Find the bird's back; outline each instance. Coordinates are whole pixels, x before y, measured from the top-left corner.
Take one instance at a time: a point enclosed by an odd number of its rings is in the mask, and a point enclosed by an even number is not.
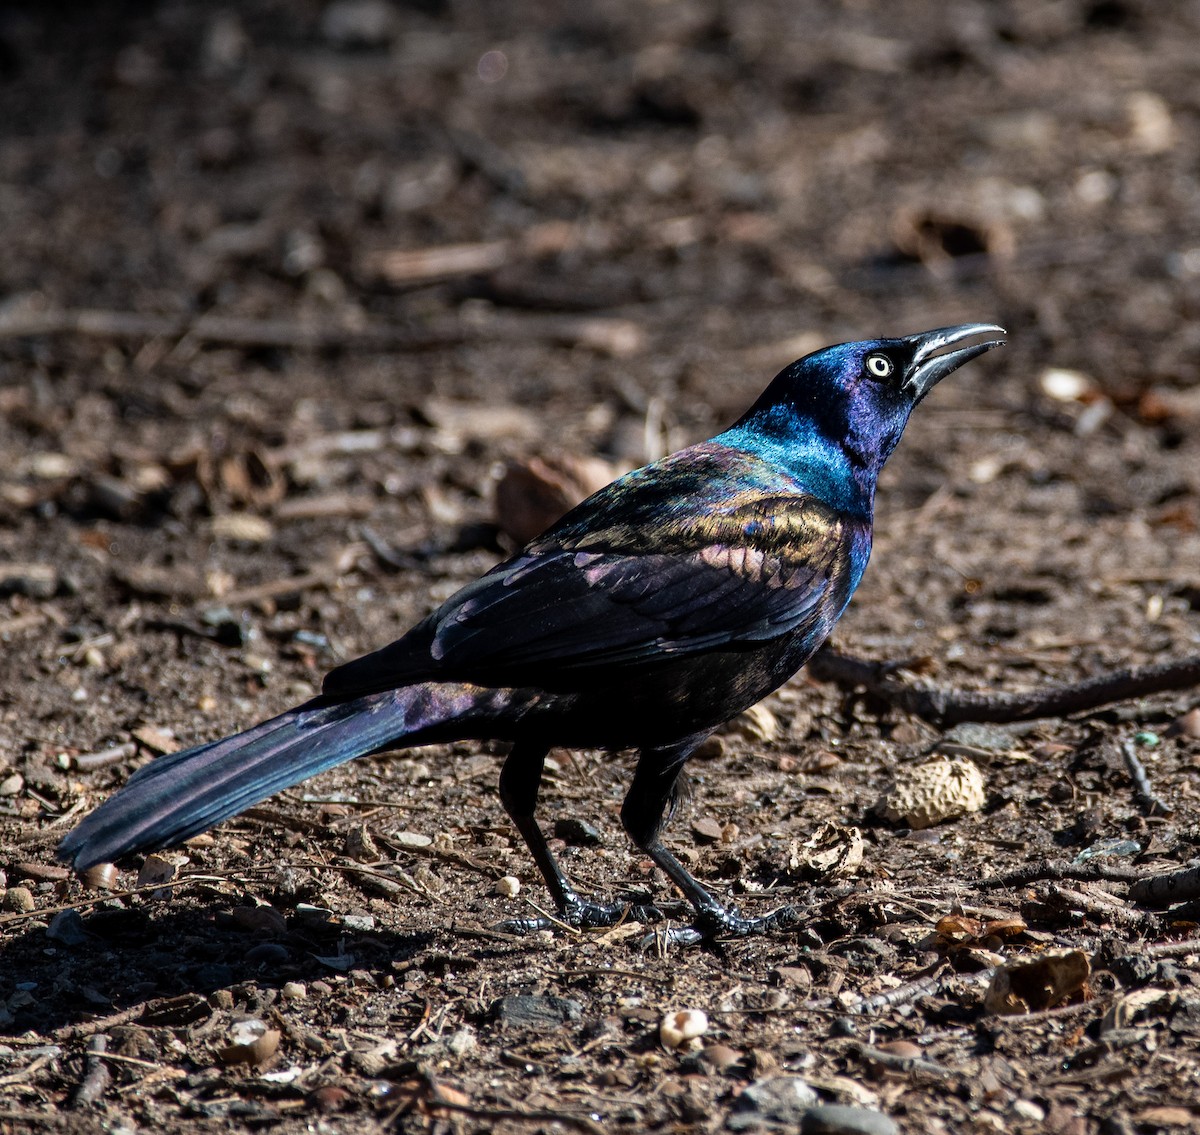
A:
[[[869,554],[870,523],[842,513],[806,492],[792,475],[755,453],[707,441],[627,475],[589,498],[515,556],[454,595],[399,642],[331,672],[323,688],[329,697],[347,697],[419,681],[465,681],[487,686],[545,691],[560,711],[541,716],[575,718],[588,744],[609,744],[595,734],[615,731],[614,706],[623,706],[639,737],[655,714],[666,732],[710,727],[752,704],[787,679],[824,640],[856,587]]]

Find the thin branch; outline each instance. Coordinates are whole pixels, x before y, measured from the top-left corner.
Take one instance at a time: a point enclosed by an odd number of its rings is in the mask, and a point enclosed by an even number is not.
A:
[[[170,339],[248,348],[392,351],[430,350],[483,340],[518,342],[538,341],[585,347],[622,358],[642,350],[646,337],[640,324],[624,318],[584,315],[545,314],[516,316],[497,312],[481,317],[465,319],[454,316],[412,324],[374,322],[356,326],[325,322],[253,318],[207,314],[197,316],[88,309],[31,310],[19,308],[0,313],[0,340],[63,334],[113,340]]]
[[[1162,909],[1174,904],[1200,898],[1200,865],[1193,864],[1185,868],[1141,879],[1132,886],[1129,893],[1132,901],[1156,908]]]
[[[1121,742],[1121,750],[1126,766],[1134,785],[1137,802],[1148,815],[1168,815],[1173,811],[1172,807],[1154,793],[1148,774],[1131,740],[1126,739]]]
[[[1127,668],[1094,678],[1023,693],[990,693],[944,689],[924,683],[909,684],[895,677],[895,666],[852,658],[825,647],[808,662],[808,674],[815,679],[853,688],[861,688],[891,705],[942,727],[971,721],[1001,723],[1069,715],[1089,711],[1111,703],[1200,685],[1200,654],[1151,665]]]

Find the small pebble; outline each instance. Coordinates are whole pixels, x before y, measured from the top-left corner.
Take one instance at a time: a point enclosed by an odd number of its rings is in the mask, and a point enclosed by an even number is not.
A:
[[[665,1048],[674,1050],[682,1047],[704,1035],[708,1028],[708,1017],[703,1011],[695,1009],[685,1009],[668,1013],[660,1024],[660,1039]]]
[[[1092,388],[1091,378],[1081,372],[1062,368],[1047,368],[1040,377],[1040,385],[1043,393],[1056,401],[1069,402],[1077,401],[1089,393]]]
[[[402,847],[417,849],[428,847],[433,843],[432,837],[421,833],[406,831],[400,831],[393,834],[391,838]]]
[[[1149,731],[1142,731],[1135,734],[1133,739],[1136,744],[1150,748],[1157,747],[1160,743],[1160,738],[1155,732]]]
[[[1172,726],[1172,731],[1190,738],[1200,738],[1200,707],[1196,707],[1176,720]]]
[[[582,1007],[578,1001],[551,995],[515,994],[498,999],[491,1007],[491,1013],[496,1022],[504,1027],[534,1029],[544,1031],[560,1030],[565,1023],[581,1020]]]
[[[53,940],[69,946],[81,945],[88,940],[88,935],[84,927],[83,921],[78,912],[74,910],[64,910],[55,915],[51,920],[46,932],[47,937]]]
[[[1012,1105],[1012,1112],[1021,1119],[1040,1124],[1046,1117],[1046,1111],[1035,1102],[1027,1099],[1017,1099]]]
[[[584,820],[574,817],[565,817],[556,821],[554,827],[554,836],[571,846],[588,847],[600,846],[602,840],[602,836],[599,830],[593,825]]]
[[[0,779],[0,797],[16,796],[23,791],[25,784],[24,777],[18,772],[14,772]]]
[[[517,877],[509,875],[503,877],[496,881],[495,886],[495,893],[503,897],[511,898],[515,897],[519,894],[521,887],[520,881]]]
[[[333,1085],[328,1085],[315,1089],[307,1098],[311,1106],[317,1110],[327,1113],[338,1111],[345,1107],[351,1099],[350,1093],[346,1089]]]
[[[290,981],[285,983],[281,990],[281,994],[284,999],[290,1001],[299,1001],[307,998],[307,991],[306,987],[303,983]]]
[[[777,1076],[752,1082],[736,1099],[725,1125],[733,1131],[794,1130],[802,1118],[817,1101],[817,1094],[805,1080],[794,1076]]]
[[[6,892],[3,905],[5,909],[12,912],[25,913],[31,912],[37,907],[33,894],[27,887],[21,886],[10,887]]]
[[[899,1130],[895,1122],[883,1113],[869,1109],[843,1105],[826,1105],[809,1108],[803,1115],[799,1128],[801,1135],[898,1135]]]
[[[736,1065],[744,1057],[741,1052],[727,1045],[721,1044],[716,1044],[706,1047],[701,1056],[702,1063],[716,1071],[721,1072]]]

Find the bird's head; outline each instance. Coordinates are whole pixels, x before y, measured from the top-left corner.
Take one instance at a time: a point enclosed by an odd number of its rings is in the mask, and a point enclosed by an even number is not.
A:
[[[900,338],[867,340],[834,345],[808,355],[783,370],[731,432],[753,435],[776,451],[772,456],[799,470],[816,472],[834,456],[845,460],[845,473],[872,498],[876,475],[898,442],[913,409],[938,382],[970,360],[1003,343],[1003,328],[989,324],[962,324]]]

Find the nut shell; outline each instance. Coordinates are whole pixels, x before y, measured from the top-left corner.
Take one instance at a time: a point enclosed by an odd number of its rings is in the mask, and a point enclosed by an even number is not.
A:
[[[938,759],[900,771],[891,787],[876,804],[874,811],[888,821],[919,830],[978,811],[983,808],[986,798],[983,776],[976,765],[965,759]]]

